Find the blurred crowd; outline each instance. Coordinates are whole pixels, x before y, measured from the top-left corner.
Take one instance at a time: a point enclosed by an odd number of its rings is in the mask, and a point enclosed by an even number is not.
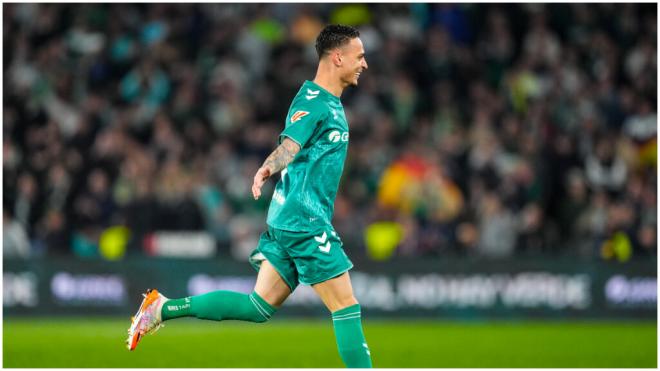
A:
[[[657,13],[655,4],[161,4],[18,4],[3,6],[3,192],[3,256],[98,256],[98,241],[109,227],[125,226],[130,233],[127,254],[143,255],[145,239],[154,231],[205,231],[215,238],[219,252],[242,260],[255,246],[264,227],[269,196],[255,202],[249,192],[255,170],[276,145],[290,102],[304,80],[314,78],[317,62],[313,41],[326,23],[352,24],[359,28],[370,68],[361,78],[359,87],[346,90],[342,98],[351,130],[349,153],[333,219],[349,255],[377,258],[433,256],[564,256],[622,261],[656,255],[657,247]],[[373,239],[365,237],[372,226],[382,227]],[[268,181],[264,194],[271,195],[275,181]]]

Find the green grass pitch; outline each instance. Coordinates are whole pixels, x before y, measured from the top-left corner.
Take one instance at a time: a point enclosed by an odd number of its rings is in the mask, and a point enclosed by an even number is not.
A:
[[[128,320],[102,318],[80,319],[5,319],[3,326],[3,367],[142,367],[287,368],[307,367],[314,368],[331,368],[343,366],[337,353],[331,321],[275,319],[266,324],[202,321],[190,319],[171,321],[153,336],[146,336],[134,352],[127,351],[124,344]],[[500,367],[636,367],[657,367],[657,322],[476,322],[426,321],[387,321],[366,319],[364,325],[375,367],[481,368]]]

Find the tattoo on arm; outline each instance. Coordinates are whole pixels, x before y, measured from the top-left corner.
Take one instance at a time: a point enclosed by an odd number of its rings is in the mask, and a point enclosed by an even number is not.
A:
[[[300,146],[289,138],[285,138],[281,144],[273,151],[265,161],[262,167],[268,167],[271,171],[271,176],[285,168],[294,158],[296,154],[300,151]]]

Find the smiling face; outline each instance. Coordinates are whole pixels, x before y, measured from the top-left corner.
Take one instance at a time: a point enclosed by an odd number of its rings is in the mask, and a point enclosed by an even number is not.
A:
[[[368,65],[366,61],[364,48],[362,42],[359,37],[353,38],[347,43],[339,48],[338,57],[339,76],[344,86],[357,86],[359,77],[362,72],[368,68]]]

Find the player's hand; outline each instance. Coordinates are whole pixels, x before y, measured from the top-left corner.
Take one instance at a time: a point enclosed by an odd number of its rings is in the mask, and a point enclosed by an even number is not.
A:
[[[266,180],[271,174],[270,168],[266,167],[260,167],[255,176],[252,187],[253,198],[257,201],[261,194],[261,189]]]

